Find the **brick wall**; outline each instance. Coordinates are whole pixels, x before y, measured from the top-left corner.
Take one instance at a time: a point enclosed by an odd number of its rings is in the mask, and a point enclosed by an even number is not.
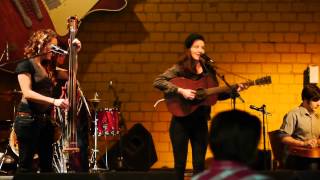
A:
[[[281,125],[283,114],[300,103],[300,94],[303,83],[303,72],[309,64],[314,64],[318,65],[320,56],[320,2],[316,0],[270,0],[264,1],[248,0],[129,0],[128,5],[122,12],[97,12],[86,17],[82,22],[79,32],[79,37],[83,44],[83,49],[79,55],[80,67],[78,76],[85,95],[91,99],[96,91],[103,100],[100,104],[101,107],[111,107],[114,99],[112,92],[107,88],[107,84],[111,80],[123,103],[122,108],[126,122],[129,128],[135,123],[140,122],[152,133],[159,160],[152,168],[173,167],[172,149],[169,138],[168,131],[170,116],[162,102],[155,110],[153,106],[155,101],[163,97],[161,93],[152,87],[153,78],[177,61],[183,50],[183,42],[188,33],[195,32],[203,34],[206,39],[206,50],[208,55],[216,60],[219,72],[223,74],[230,83],[246,81],[231,73],[251,79],[255,79],[270,74],[272,78],[272,85],[253,87],[240,94],[246,103],[237,100],[236,107],[250,112],[262,118],[260,114],[248,108],[251,103],[258,106],[265,104],[272,115],[267,118],[267,125],[268,131],[276,129]],[[223,110],[231,109],[231,102],[227,100],[216,104],[213,108],[213,114]],[[191,167],[191,155],[189,152],[188,163],[188,168]],[[101,147],[106,144],[103,139],[99,141]],[[207,156],[211,156],[210,151]]]

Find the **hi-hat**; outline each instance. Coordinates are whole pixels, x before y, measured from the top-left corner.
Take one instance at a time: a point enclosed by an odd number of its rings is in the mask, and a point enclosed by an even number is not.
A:
[[[102,100],[98,98],[99,96],[97,92],[96,92],[94,96],[94,98],[88,100],[91,101],[89,102],[97,103],[101,101]]]
[[[94,99],[89,99],[90,102],[100,102],[102,100],[100,99],[92,98]]]

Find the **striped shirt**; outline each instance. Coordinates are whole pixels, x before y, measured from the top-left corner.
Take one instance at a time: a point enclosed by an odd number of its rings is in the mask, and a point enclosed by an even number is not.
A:
[[[209,169],[193,177],[192,176],[192,180],[264,180],[271,179],[269,177],[255,173],[246,166],[242,164],[236,162],[230,161],[223,161],[213,160],[212,164]]]

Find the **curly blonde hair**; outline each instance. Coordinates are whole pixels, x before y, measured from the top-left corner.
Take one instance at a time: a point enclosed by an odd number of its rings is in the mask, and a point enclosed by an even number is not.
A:
[[[29,39],[24,49],[24,55],[27,57],[31,57],[41,53],[41,50],[50,42],[52,38],[56,38],[57,36],[57,35],[53,30],[49,29],[42,29],[33,33],[31,37]]]

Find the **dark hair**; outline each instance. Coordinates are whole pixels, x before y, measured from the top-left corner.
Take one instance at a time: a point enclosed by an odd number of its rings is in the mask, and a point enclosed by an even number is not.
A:
[[[204,37],[201,35],[196,33],[192,33],[190,34],[189,34],[187,38],[185,40],[185,46],[187,49],[191,48],[191,47],[194,42],[194,41],[199,40],[205,41]]]
[[[177,64],[181,67],[183,71],[187,73],[191,73],[196,74],[196,60],[193,59],[191,55],[190,50],[191,47],[194,42],[194,41],[199,40],[205,41],[204,37],[202,35],[195,33],[190,33],[185,40],[185,45],[186,49],[184,55],[179,59],[181,59]]]
[[[231,160],[247,164],[250,164],[254,159],[257,151],[257,147],[260,139],[261,124],[259,118],[248,113],[243,111],[237,110],[231,110],[229,111],[225,111],[218,114],[212,119],[209,142],[210,147],[214,155],[214,158],[218,160]]]
[[[182,56],[180,62],[179,60],[177,64],[182,68],[180,69],[184,70],[182,71],[188,73],[196,74],[196,60],[193,59],[189,51],[185,51],[184,55]]]
[[[318,85],[313,84],[309,84],[305,86],[304,87],[301,94],[302,98],[302,100],[312,101],[316,101],[320,100],[320,91],[319,87],[316,86]]]

